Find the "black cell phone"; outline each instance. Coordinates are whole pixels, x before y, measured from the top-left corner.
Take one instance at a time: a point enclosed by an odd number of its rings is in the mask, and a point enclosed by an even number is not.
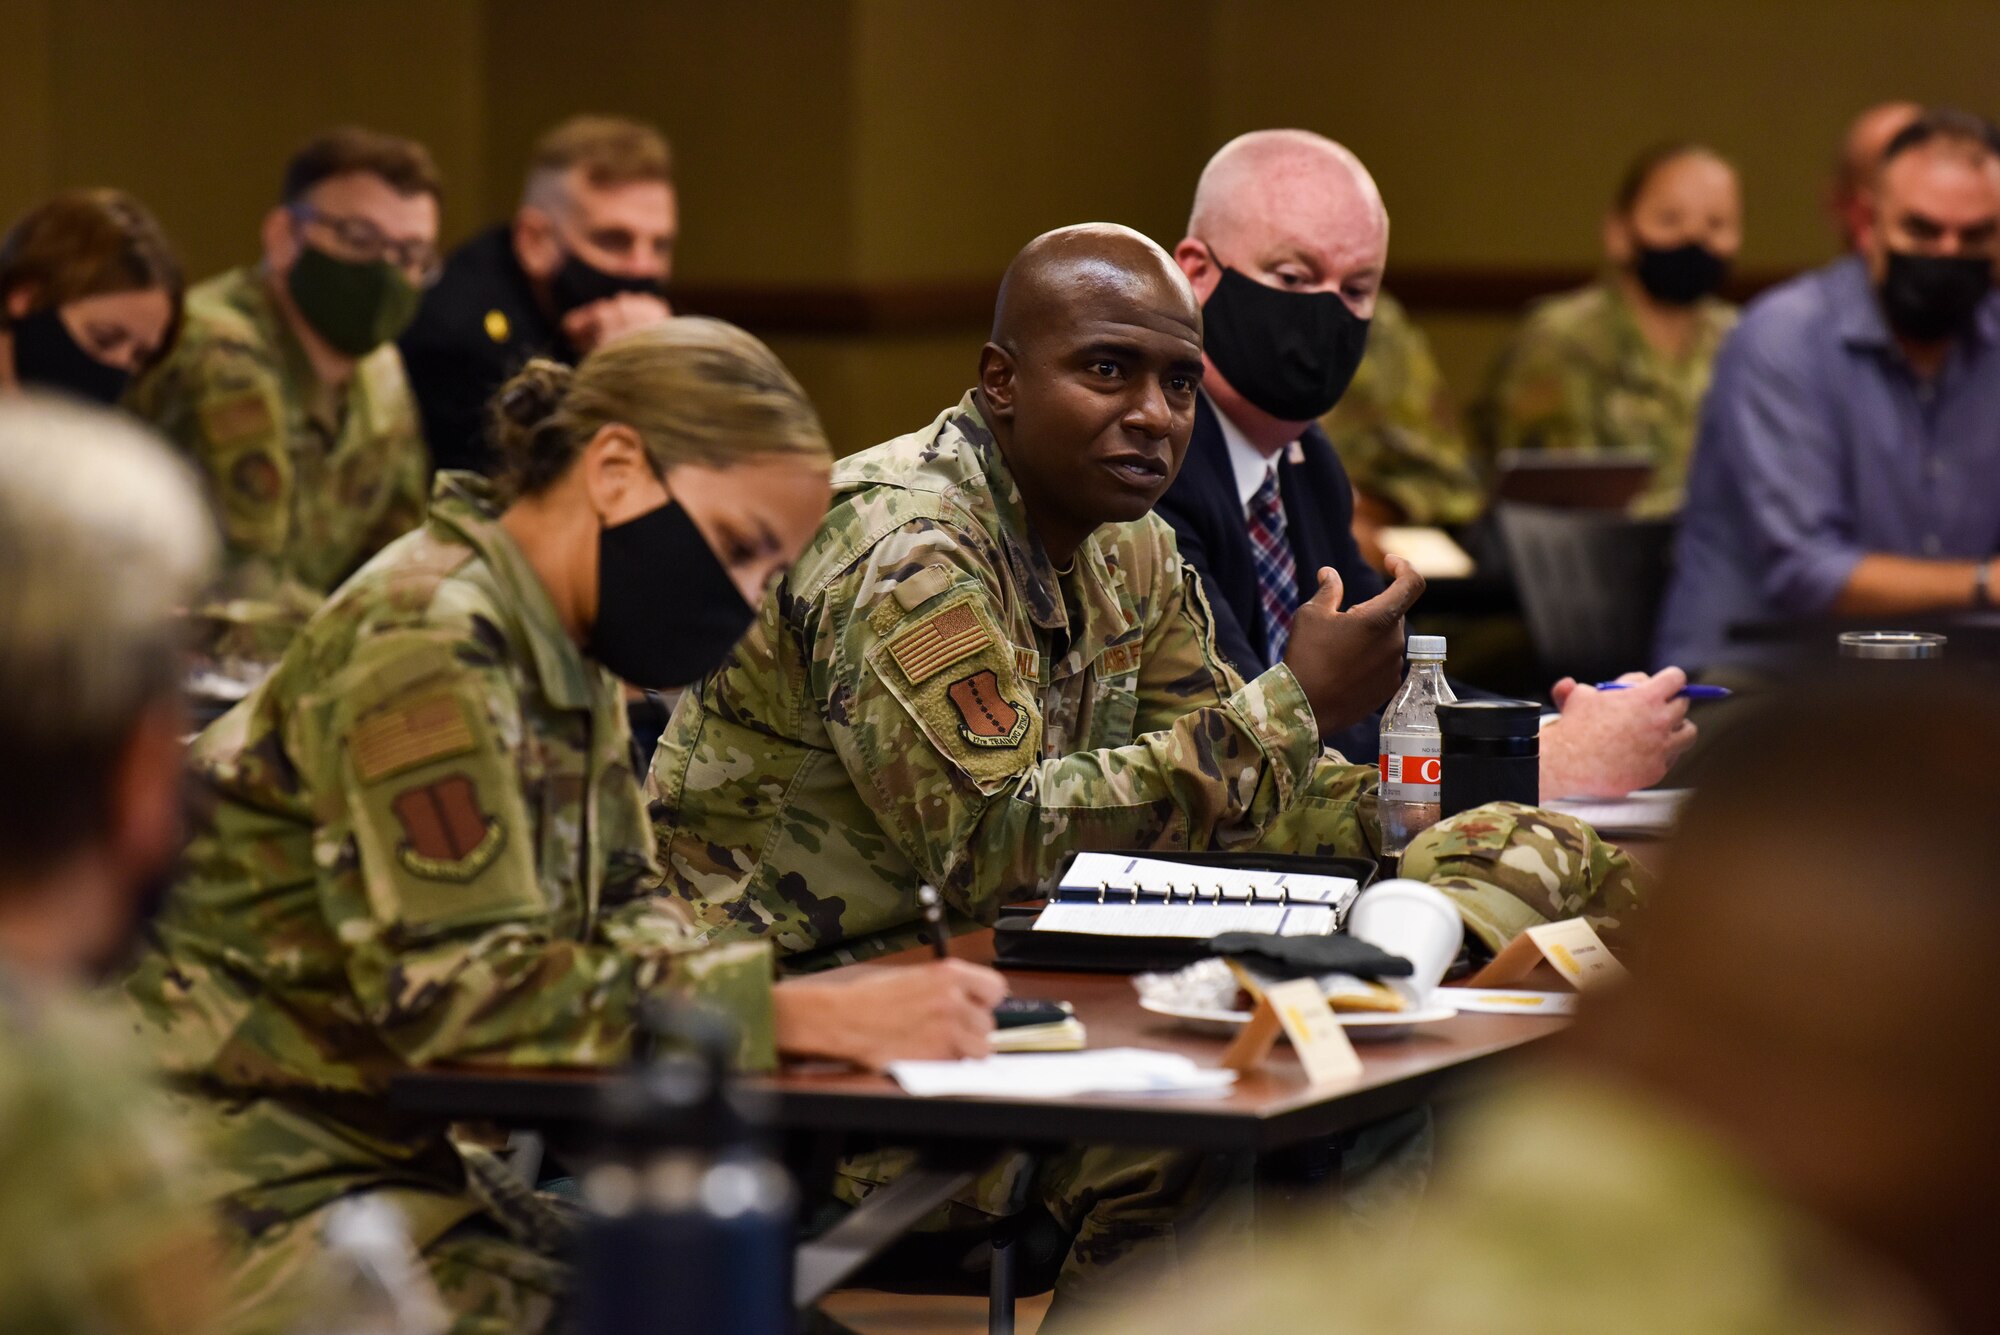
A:
[[[1006,997],[994,1009],[995,1028],[1008,1029],[1037,1025],[1058,1023],[1071,1017],[1074,1013],[1071,1003]]]

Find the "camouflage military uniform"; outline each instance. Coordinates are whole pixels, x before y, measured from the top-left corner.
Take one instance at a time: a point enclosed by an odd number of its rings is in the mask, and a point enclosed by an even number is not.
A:
[[[668,887],[692,903],[713,937],[767,937],[798,966],[868,956],[915,942],[915,887],[929,880],[962,916],[989,922],[1000,904],[1031,895],[1067,853],[1080,849],[1271,848],[1373,855],[1376,771],[1323,751],[1304,690],[1282,664],[1246,684],[1215,653],[1207,601],[1158,516],[1097,530],[1060,577],[1034,540],[1004,460],[970,397],[925,428],[837,464],[830,516],[727,664],[683,697],[656,754],[648,786]],[[1624,913],[1637,890],[1629,863],[1574,820],[1527,808],[1483,808],[1430,831],[1408,856],[1475,910],[1468,920],[1521,927],[1523,914]]]
[[[206,1329],[215,1295],[215,1241],[201,1213],[187,1145],[159,1115],[159,1094],[147,1078],[145,1060],[108,1016],[69,998],[0,974],[0,1242],[0,1308],[7,1329],[49,1335],[121,1332],[125,1335],[172,1335]]]
[[[1420,525],[1461,525],[1476,519],[1484,505],[1484,485],[1457,420],[1457,411],[1426,339],[1394,297],[1380,293],[1369,332],[1365,355],[1347,392],[1320,423],[1338,454],[1356,490],[1392,503],[1409,523]]]
[[[1251,847],[1363,853],[1376,847],[1375,772],[1323,751],[1304,690],[1282,664],[1245,685],[1215,652],[1209,607],[1158,516],[1098,530],[1059,576],[1029,530],[1020,495],[972,395],[922,430],[840,462],[829,517],[727,664],[683,697],[656,754],[648,787],[669,889],[692,903],[714,940],[768,939],[799,968],[877,954],[915,941],[917,884],[935,883],[959,915],[990,922],[1001,903],[1030,896],[1066,853],[1081,849]],[[1084,1300],[1103,1261],[1127,1251],[1172,1252],[1195,1202],[1221,1189],[1220,1168],[1183,1156],[1079,1149],[1032,1167],[1020,1160],[984,1180],[967,1203],[986,1213],[1010,1213],[1035,1192],[1056,1218],[1084,1230],[1058,1292]],[[1580,824],[1546,813],[1487,810],[1427,867],[1454,894],[1497,920],[1586,902],[1617,915],[1638,891],[1631,867]],[[879,1164],[850,1167],[857,1188],[882,1180]]]
[[[651,995],[697,996],[727,1010],[743,1028],[746,1064],[773,1061],[769,950],[756,942],[697,949],[685,907],[642,893],[655,874],[618,683],[582,656],[476,478],[445,474],[428,525],[395,543],[342,588],[297,638],[270,680],[196,742],[192,763],[216,802],[194,838],[154,950],[126,983],[144,1032],[177,1080],[188,1116],[213,1142],[219,1196],[239,1247],[235,1295],[245,1312],[262,1312],[312,1253],[320,1208],[352,1191],[382,1191],[399,1205],[466,1329],[514,1329],[541,1321],[562,1271],[544,1256],[560,1229],[534,1197],[514,1192],[483,1156],[462,1157],[438,1123],[389,1111],[378,1096],[392,1071],[433,1062],[598,1066],[627,1055],[637,1003]]]
[[[225,573],[200,613],[205,623],[205,649],[218,656],[272,663],[319,602],[375,552],[422,521],[429,469],[414,403],[396,347],[386,344],[360,359],[346,388],[335,392],[321,385],[300,343],[273,303],[260,270],[250,266],[218,275],[188,292],[185,322],[170,359],[135,388],[130,405],[186,450],[205,476],[226,543]]]
[[[1671,361],[1647,343],[1614,280],[1608,278],[1583,290],[1547,299],[1535,307],[1499,359],[1474,419],[1481,446],[1490,456],[1511,449],[1642,452],[1658,462],[1654,480],[1632,506],[1636,514],[1665,515],[1677,512],[1682,502],[1702,398],[1706,393],[1716,351],[1737,318],[1736,307],[1712,298],[1699,304],[1693,338],[1685,358]]]
[[[1380,1243],[1356,1236],[1331,1217],[1301,1228],[1288,1239],[1260,1239],[1258,1260],[1236,1272],[1181,1286],[1168,1302],[1142,1304],[1093,1329],[1095,1335],[1235,1335],[1239,1332],[1311,1331],[1319,1335],[1535,1335],[1615,1331],[1622,1335],[1690,1335],[1694,1332],[1756,1332],[1760,1335],[1943,1335],[1944,1327],[1895,1280],[1773,1193],[1759,1175],[1685,1117],[1622,1086],[1569,1074],[1563,1080],[1516,1088],[1460,1115],[1468,1130],[1419,1209]]]

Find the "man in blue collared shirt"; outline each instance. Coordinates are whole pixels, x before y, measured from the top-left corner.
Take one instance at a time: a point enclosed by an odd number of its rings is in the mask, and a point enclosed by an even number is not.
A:
[[[2000,244],[2000,130],[1962,113],[1934,110],[1894,137],[1879,167],[1873,221],[1860,238],[1862,252],[1787,283],[1754,303],[1720,353],[1703,415],[1677,554],[1677,571],[1663,615],[1657,657],[1696,669],[1758,664],[1762,650],[1729,640],[1732,625],[1817,616],[1896,616],[1988,606],[2000,591],[1990,588],[1991,557],[2000,547],[2000,300],[1991,287]]]

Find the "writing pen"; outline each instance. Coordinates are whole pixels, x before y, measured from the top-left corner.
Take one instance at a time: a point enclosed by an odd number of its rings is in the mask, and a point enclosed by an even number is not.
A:
[[[1691,684],[1684,687],[1678,694],[1678,698],[1693,700],[1717,700],[1729,698],[1734,694],[1729,688],[1711,685]],[[1618,682],[1596,683],[1595,689],[1602,691],[1619,691],[1631,689],[1630,684]]]
[[[947,946],[948,938],[948,929],[945,923],[941,899],[936,887],[923,883],[918,889],[917,896],[922,907],[922,915],[928,927],[931,942],[936,958],[942,960],[949,958]]]

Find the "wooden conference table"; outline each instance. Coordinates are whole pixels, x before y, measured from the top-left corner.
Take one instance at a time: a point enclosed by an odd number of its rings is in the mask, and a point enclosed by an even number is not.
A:
[[[1357,1043],[1364,1069],[1357,1079],[1316,1087],[1309,1085],[1290,1047],[1280,1044],[1265,1069],[1242,1076],[1230,1092],[1220,1097],[1100,1096],[1054,1099],[912,1097],[888,1077],[826,1066],[805,1066],[741,1080],[776,1130],[870,1134],[892,1141],[980,1141],[1018,1144],[1092,1142],[1262,1154],[1338,1133],[1427,1102],[1444,1086],[1485,1070],[1496,1058],[1560,1031],[1561,1019],[1463,1013],[1449,1020],[1419,1027],[1400,1040]],[[593,1117],[606,1072],[568,1070],[429,1068],[393,1079],[390,1099],[403,1110],[520,1124],[557,1125],[587,1123]],[[1072,1002],[1093,1049],[1134,1046],[1184,1053],[1203,1066],[1215,1066],[1228,1040],[1189,1032],[1170,1019],[1142,1010],[1129,976],[1012,970],[1006,974],[1015,996]],[[990,931],[954,938],[953,954],[980,963],[992,963]],[[929,960],[931,952],[919,948],[883,958],[891,966]]]
[[[1462,1013],[1452,1019],[1416,1028],[1401,1039],[1356,1044],[1364,1065],[1357,1078],[1315,1087],[1308,1083],[1292,1050],[1281,1043],[1264,1069],[1244,1076],[1220,1097],[920,1098],[907,1095],[889,1077],[826,1067],[800,1067],[741,1081],[769,1126],[817,1143],[816,1158],[829,1169],[838,1147],[864,1143],[915,1146],[918,1165],[798,1251],[795,1295],[801,1309],[817,1303],[1006,1150],[1073,1143],[1142,1145],[1261,1156],[1331,1136],[1424,1104],[1564,1027],[1556,1018]],[[402,1110],[549,1131],[559,1142],[592,1122],[608,1072],[431,1068],[395,1077],[389,1099]],[[1136,1046],[1184,1053],[1203,1066],[1216,1066],[1228,1040],[1194,1033],[1142,1009],[1128,976],[1009,970],[1008,978],[1016,996],[1072,1002],[1092,1048]],[[952,953],[980,963],[992,962],[991,931],[955,938]],[[887,965],[917,963],[932,957],[921,948],[884,958]]]

